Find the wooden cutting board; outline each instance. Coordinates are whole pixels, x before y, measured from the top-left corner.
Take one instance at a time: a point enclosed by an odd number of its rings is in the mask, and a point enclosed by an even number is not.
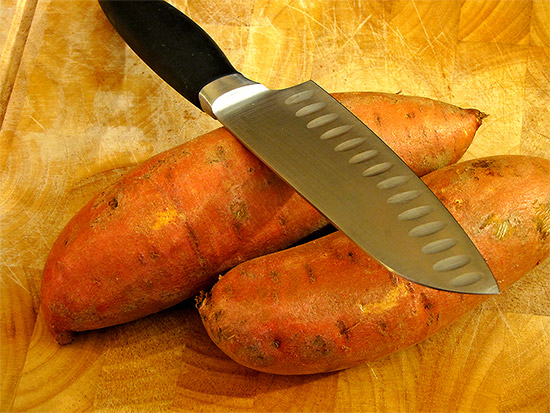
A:
[[[217,123],[197,111],[154,75],[117,37],[94,0],[0,0],[0,25],[3,122],[0,135],[1,286],[1,411],[176,411],[180,410],[333,411],[550,411],[550,263],[548,259],[504,294],[497,296],[425,342],[380,360],[337,373],[295,377],[273,376],[243,368],[224,356],[206,336],[192,301],[143,319],[109,329],[81,334],[72,345],[59,347],[49,335],[38,312],[41,271],[52,243],[69,218],[92,196],[140,161],[216,127]],[[208,2],[176,0],[172,1],[208,30],[244,74],[271,87],[285,87],[312,78],[330,91],[372,90],[426,96],[466,107],[476,107],[489,115],[464,159],[500,154],[522,154],[550,157],[550,2],[546,0],[382,0],[360,1],[334,0],[212,0]]]

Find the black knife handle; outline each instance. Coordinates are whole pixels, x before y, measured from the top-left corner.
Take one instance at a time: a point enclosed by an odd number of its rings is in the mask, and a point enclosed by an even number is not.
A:
[[[223,76],[238,73],[218,46],[206,32],[188,17],[165,1],[121,0],[99,0],[100,6],[111,23],[125,41],[144,62],[177,91],[197,107],[201,108],[199,100],[199,92],[207,84]]]

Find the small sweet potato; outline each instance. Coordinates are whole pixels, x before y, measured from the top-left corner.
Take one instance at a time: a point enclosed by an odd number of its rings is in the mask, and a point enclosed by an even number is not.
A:
[[[359,248],[339,231],[317,240],[245,262],[232,269],[217,282],[210,293],[200,295],[197,305],[204,325],[213,341],[229,356],[242,365],[265,372],[280,374],[306,374],[339,370],[377,359],[421,341],[454,321],[489,296],[461,294],[432,289],[412,283],[392,273]],[[502,156],[480,159],[449,166],[424,176],[426,183],[450,210],[475,243],[495,275],[500,288],[504,289],[548,257],[550,246],[550,162],[544,159],[522,156]]]
[[[41,293],[43,315],[48,327],[61,344],[71,341],[73,332],[100,328],[125,322],[162,310],[190,297],[213,284],[218,274],[248,259],[285,248],[328,223],[326,219],[239,143],[229,132],[221,128],[153,157],[124,176],[85,205],[62,231],[52,248],[44,268]],[[477,110],[463,109],[428,99],[401,96],[356,93],[337,95],[364,118],[374,119],[373,129],[390,142],[393,149],[418,173],[437,168],[443,163],[456,161],[468,147],[484,116]],[[390,102],[389,107],[402,115],[385,113],[377,102],[381,99]]]
[[[483,119],[486,115],[480,112],[470,112],[453,105],[445,104],[435,100],[421,97],[413,97],[396,94],[365,92],[336,93],[332,95],[364,122],[386,142],[391,148],[401,148],[399,155],[412,165],[416,174],[422,176],[441,167],[455,163],[464,155],[464,147],[462,143],[449,145],[446,137],[452,135],[464,138],[471,135],[471,129],[475,124]],[[406,148],[402,147],[404,139],[416,142],[413,146]],[[470,125],[463,130],[459,130],[459,124]],[[394,130],[392,125],[399,125],[400,129]],[[417,140],[422,135],[425,139]],[[476,114],[477,120],[471,114]],[[440,139],[441,143],[435,143]]]

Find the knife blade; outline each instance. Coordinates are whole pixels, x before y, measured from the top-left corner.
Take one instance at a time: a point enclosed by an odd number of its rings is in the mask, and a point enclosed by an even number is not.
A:
[[[197,107],[217,119],[241,142],[303,196],[352,240],[391,271],[418,284],[446,291],[479,294],[499,294],[498,285],[489,267],[471,240],[447,209],[423,182],[377,135],[312,80],[286,89],[272,90],[259,83],[246,78],[234,68],[222,51],[206,32],[179,10],[164,1],[99,0],[102,9],[113,26],[134,52],[171,86]]]

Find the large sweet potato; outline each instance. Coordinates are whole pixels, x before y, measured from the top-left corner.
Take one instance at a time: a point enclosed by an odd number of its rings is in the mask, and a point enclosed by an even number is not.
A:
[[[328,222],[290,187],[283,182],[224,129],[218,129],[150,159],[91,200],[64,228],[52,248],[44,269],[41,293],[42,309],[46,323],[60,343],[70,342],[73,331],[89,330],[126,322],[169,307],[212,285],[218,274],[247,259],[285,248],[324,225]],[[419,174],[458,160],[468,147],[484,116],[477,110],[459,108],[429,99],[384,94],[357,93],[336,95],[364,119],[373,121],[371,126]]]
[[[338,370],[376,359],[419,342],[455,320],[489,296],[459,294],[430,289],[407,281],[391,273],[339,232],[302,245],[245,262],[232,269],[216,283],[210,294],[203,294],[198,301],[198,307],[204,324],[212,340],[234,360],[253,369],[278,374],[305,374]],[[548,256],[550,245],[550,162],[544,159],[519,156],[502,156],[470,161],[450,166],[426,175],[424,180],[449,209],[473,240],[493,271],[501,289],[505,289]]]

